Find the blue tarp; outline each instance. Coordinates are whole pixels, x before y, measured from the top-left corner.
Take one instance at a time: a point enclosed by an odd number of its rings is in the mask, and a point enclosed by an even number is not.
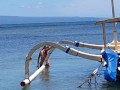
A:
[[[106,50],[102,52],[102,57],[106,62],[107,64],[106,69],[104,73],[104,78],[108,81],[116,81],[117,70],[118,64],[118,56],[115,52],[110,49],[106,49]]]

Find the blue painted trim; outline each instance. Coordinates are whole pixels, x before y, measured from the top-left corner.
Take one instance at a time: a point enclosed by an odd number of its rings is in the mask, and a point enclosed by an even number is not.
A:
[[[67,48],[66,52],[67,54],[70,50],[70,48]]]
[[[75,46],[78,47],[80,43],[78,42],[76,42]]]

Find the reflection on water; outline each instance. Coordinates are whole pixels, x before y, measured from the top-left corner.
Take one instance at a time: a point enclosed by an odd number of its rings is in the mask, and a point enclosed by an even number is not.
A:
[[[47,66],[39,75],[40,79],[43,81],[49,81],[50,78],[49,73],[49,68]]]
[[[104,83],[102,83],[101,88],[103,90],[107,90],[105,89],[110,90],[120,90],[120,81],[112,82],[107,82],[107,81]]]
[[[22,90],[39,90],[40,87],[40,90],[57,90],[55,89],[60,90],[120,90],[120,81],[113,82],[109,82],[105,80],[104,81],[103,72],[101,75],[101,71],[99,75],[97,75],[93,78],[92,78],[90,83],[87,82],[83,85],[81,86],[83,87],[77,88],[76,84],[78,83],[76,83],[73,85],[74,84],[69,83],[69,82],[70,82],[68,78],[68,81],[65,81],[64,82],[63,78],[61,79],[57,78],[59,79],[54,79],[57,77],[53,78],[51,77],[50,68],[45,68],[38,76],[38,77],[35,84],[36,84],[35,88],[30,85],[23,87]],[[84,82],[83,80],[84,80],[83,78],[81,82],[80,80],[80,84]],[[74,86],[68,87],[70,85],[68,84],[70,84]],[[61,87],[57,87],[60,85],[61,83]],[[67,76],[70,78],[68,74]],[[59,78],[61,76],[60,74]],[[57,75],[59,75],[58,73]],[[73,80],[72,82],[74,82]],[[67,83],[65,82],[68,82],[68,83]],[[63,76],[64,78],[64,75]]]
[[[100,81],[96,80],[99,82],[96,83],[95,84],[93,79],[92,81],[89,85],[89,83],[85,83],[83,86],[78,88],[78,90],[120,90],[120,81],[113,82],[103,81],[104,80]]]
[[[23,87],[22,90],[30,90],[30,85],[27,85]]]

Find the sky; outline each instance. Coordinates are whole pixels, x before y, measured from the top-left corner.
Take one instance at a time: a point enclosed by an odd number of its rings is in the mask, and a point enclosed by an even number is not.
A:
[[[111,0],[0,0],[0,16],[17,16],[34,17],[112,17],[111,4]],[[116,17],[119,17],[120,15],[120,0],[114,0],[115,8],[115,12]]]

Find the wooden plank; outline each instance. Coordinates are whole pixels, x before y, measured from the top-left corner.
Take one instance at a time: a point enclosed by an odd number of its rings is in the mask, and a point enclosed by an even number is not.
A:
[[[120,22],[120,18],[111,18],[113,19],[109,19],[96,22],[95,24],[98,25],[105,23],[111,23]]]

